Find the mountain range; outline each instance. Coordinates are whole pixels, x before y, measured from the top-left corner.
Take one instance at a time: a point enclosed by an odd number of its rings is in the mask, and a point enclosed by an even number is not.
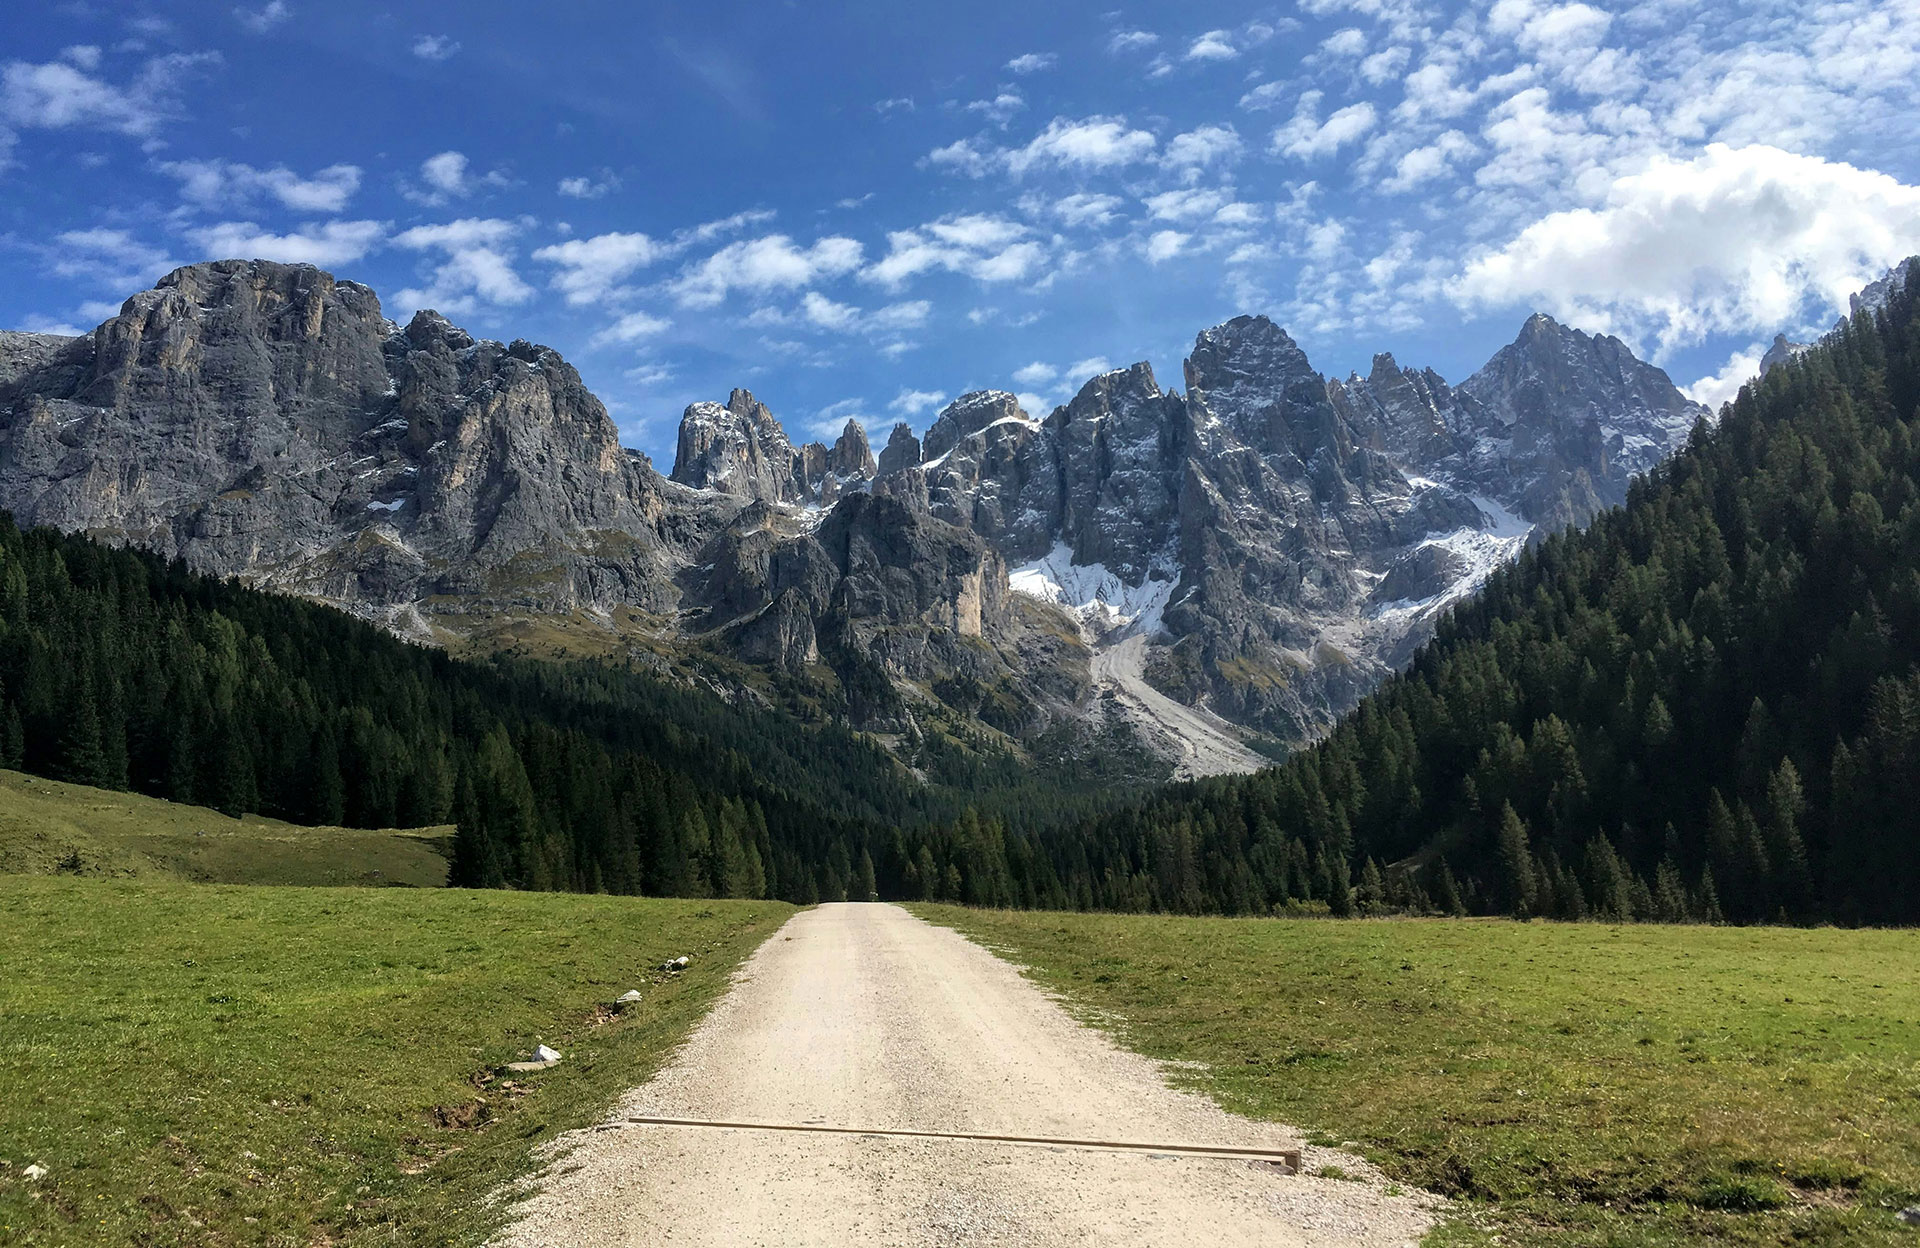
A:
[[[876,457],[857,421],[832,444],[794,444],[769,408],[745,390],[685,410],[670,474],[621,443],[605,408],[552,348],[477,339],[430,310],[395,324],[369,288],[307,266],[230,259],[177,269],[84,337],[0,333],[0,504],[19,520],[148,548],[204,571],[338,605],[404,636],[469,651],[535,645],[621,656],[746,697],[802,703],[894,742],[940,732],[1028,743],[1050,732],[1130,731],[1184,775],[1247,770],[1324,731],[1415,651],[1444,612],[1539,534],[1581,524],[1624,499],[1630,479],[1663,460],[1708,413],[1620,342],[1536,317],[1459,386],[1379,354],[1366,375],[1326,380],[1284,330],[1264,317],[1239,317],[1198,334],[1178,390],[1164,390],[1145,362],[1090,378],[1070,402],[1039,416],[1001,390],[961,395],[919,436],[898,424]]]

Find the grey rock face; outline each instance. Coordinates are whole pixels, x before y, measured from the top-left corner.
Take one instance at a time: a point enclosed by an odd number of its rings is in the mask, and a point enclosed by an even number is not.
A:
[[[1367,375],[1329,384],[1285,331],[1264,317],[1240,317],[1198,335],[1180,393],[1163,391],[1146,363],[1092,377],[1068,403],[1039,419],[1005,391],[975,391],[946,406],[921,440],[899,423],[876,461],[862,427],[850,421],[833,444],[794,445],[771,411],[746,390],[686,409],[670,481],[619,443],[613,423],[570,366],[547,347],[480,341],[428,311],[402,329],[386,320],[372,291],[305,266],[227,261],[179,269],[88,336],[0,335],[0,503],[26,524],[47,523],[153,547],[203,568],[326,599],[415,632],[459,633],[465,619],[632,607],[747,660],[798,673],[830,665],[860,726],[912,734],[912,700],[929,690],[1020,732],[1077,703],[1091,715],[1089,649],[1128,643],[1126,675],[1183,702],[1289,740],[1317,734],[1409,653],[1443,610],[1526,542],[1530,527],[1583,522],[1680,441],[1701,411],[1615,339],[1589,337],[1540,317],[1460,387],[1380,354]]]
[[[152,546],[198,566],[340,601],[375,615],[431,595],[456,594],[558,610],[607,601],[658,602],[665,577],[657,531],[661,505],[654,478],[623,451],[606,411],[556,353],[527,343],[480,343],[427,312],[402,331],[384,319],[373,292],[306,266],[229,261],[182,268],[130,300],[92,335],[0,388],[0,502],[20,519]]]
[[[913,434],[909,425],[899,421],[892,430],[889,439],[878,459],[876,476],[885,477],[920,464],[922,454],[920,441]]]
[[[749,500],[787,501],[795,496],[795,451],[785,432],[768,408],[745,389],[734,389],[725,405],[700,401],[686,408],[679,428],[676,456],[670,479],[700,489],[711,489]]]

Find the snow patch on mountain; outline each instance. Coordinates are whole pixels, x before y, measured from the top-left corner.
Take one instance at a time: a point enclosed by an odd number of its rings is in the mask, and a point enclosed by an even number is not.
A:
[[[1009,586],[1016,592],[1065,607],[1076,619],[1083,633],[1091,642],[1137,636],[1153,639],[1161,630],[1164,611],[1179,574],[1176,568],[1168,580],[1150,574],[1137,585],[1128,585],[1102,563],[1074,564],[1072,550],[1064,542],[1057,542],[1047,555],[1009,570]]]

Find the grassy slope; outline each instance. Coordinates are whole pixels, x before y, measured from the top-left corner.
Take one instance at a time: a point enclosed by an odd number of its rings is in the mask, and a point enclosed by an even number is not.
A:
[[[77,854],[79,866],[63,870],[89,877],[185,879],[200,882],[307,885],[386,884],[437,887],[445,885],[451,828],[377,831],[302,827],[252,815],[236,820],[216,811],[137,795],[57,782],[0,769],[0,874],[52,874]]]
[[[1920,1197],[1920,932],[1527,924],[1498,921],[1355,922],[1154,918],[968,911],[951,907],[917,907],[1031,967],[1034,977],[1150,1056],[1204,1064],[1196,1083],[1237,1112],[1299,1124],[1328,1142],[1353,1142],[1397,1178],[1467,1198],[1465,1219],[1437,1235],[1442,1242],[1476,1242],[1496,1231],[1508,1242],[1557,1245],[1704,1243],[1840,1245],[1914,1242],[1892,1213]]]
[[[734,966],[792,911],[779,903],[675,901],[454,890],[272,889],[0,876],[0,1242],[11,1244],[463,1244],[477,1242],[500,1216],[484,1197],[531,1166],[531,1149],[560,1130],[590,1121],[621,1091],[644,1079],[724,987]],[[488,1073],[540,1042],[560,1048],[567,1060],[550,1071],[504,1083]],[[614,1021],[595,1006],[637,986],[644,1004]],[[695,958],[687,974],[670,977],[650,968],[683,952]],[[51,1172],[35,1185],[21,1173],[33,1161]]]

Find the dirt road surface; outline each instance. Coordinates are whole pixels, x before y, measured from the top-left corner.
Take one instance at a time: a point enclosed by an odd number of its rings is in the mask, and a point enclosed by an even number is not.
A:
[[[553,1168],[500,1241],[502,1248],[637,1245],[1130,1245],[1386,1246],[1416,1243],[1435,1217],[1433,1200],[1390,1191],[1363,1163],[1343,1154],[1308,1148],[1305,1170],[1335,1163],[1361,1181],[1289,1175],[1258,1161],[959,1140],[630,1124],[629,1116],[1218,1146],[1298,1148],[1290,1129],[1233,1117],[1199,1096],[1169,1090],[1156,1066],[1082,1025],[1006,963],[956,934],[884,904],[840,904],[800,912],[748,961],[733,987],[666,1069],[627,1097],[604,1126],[556,1141]]]

